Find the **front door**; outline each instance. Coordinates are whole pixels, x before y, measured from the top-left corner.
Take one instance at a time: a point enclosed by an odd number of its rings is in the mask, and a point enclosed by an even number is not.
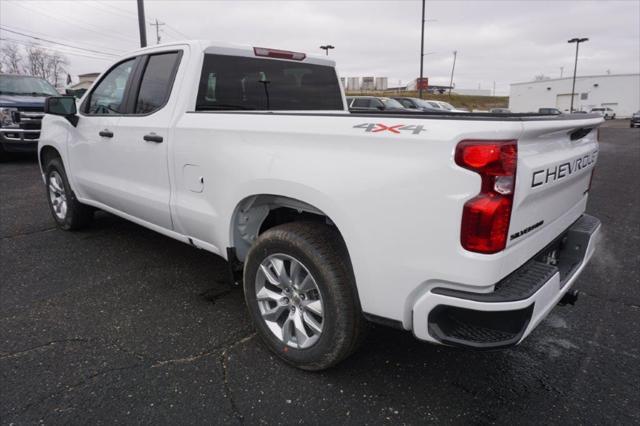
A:
[[[117,147],[120,143],[120,135],[117,129],[118,124],[121,118],[126,112],[126,94],[137,62],[137,58],[132,58],[115,65],[109,70],[91,92],[80,107],[80,115],[75,132],[69,140],[68,145],[69,162],[73,172],[71,176],[76,194],[80,198],[99,202],[111,207],[117,199],[121,183],[112,168],[117,167],[117,159],[113,157]]]

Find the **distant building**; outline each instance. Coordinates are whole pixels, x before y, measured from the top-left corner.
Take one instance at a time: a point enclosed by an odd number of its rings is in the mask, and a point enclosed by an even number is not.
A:
[[[345,77],[340,77],[340,83],[342,88],[345,89],[346,89],[346,81]]]
[[[378,91],[382,91],[387,90],[388,84],[388,78],[386,77],[376,77],[375,80],[375,90]]]
[[[576,84],[573,99],[574,110],[587,111],[595,107],[608,107],[614,110],[617,117],[628,117],[640,109],[640,74],[605,75],[581,76],[576,78]],[[510,84],[509,109],[513,112],[534,112],[541,108],[557,108],[564,112],[568,112],[570,108],[572,95],[572,77],[553,79]]]
[[[359,91],[360,89],[360,81],[359,77],[348,77],[346,90],[349,91]]]
[[[371,91],[375,90],[375,81],[374,77],[363,77],[362,80],[361,88],[359,88],[363,91]]]
[[[66,86],[66,92],[75,96],[80,97],[90,88],[93,83],[98,77],[101,73],[87,73],[78,75],[79,80],[77,83]]]

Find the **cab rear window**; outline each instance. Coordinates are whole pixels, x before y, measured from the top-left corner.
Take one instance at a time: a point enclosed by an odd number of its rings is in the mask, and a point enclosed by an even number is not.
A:
[[[219,55],[205,54],[195,110],[343,110],[342,98],[337,76],[333,67],[281,60]]]

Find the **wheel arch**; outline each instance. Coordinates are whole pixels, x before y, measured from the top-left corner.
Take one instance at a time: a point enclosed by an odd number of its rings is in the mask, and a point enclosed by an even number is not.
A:
[[[238,260],[243,261],[252,245],[261,233],[275,226],[286,223],[304,220],[323,222],[336,229],[346,247],[345,239],[335,219],[315,205],[299,199],[282,195],[264,193],[247,196],[238,202],[233,212],[230,223],[230,241],[235,249]]]
[[[47,163],[50,159],[55,158],[60,158],[62,161],[62,156],[60,152],[59,152],[57,148],[51,145],[45,145],[40,147],[38,153],[39,159],[39,164],[42,172],[44,175],[45,170],[44,170]]]

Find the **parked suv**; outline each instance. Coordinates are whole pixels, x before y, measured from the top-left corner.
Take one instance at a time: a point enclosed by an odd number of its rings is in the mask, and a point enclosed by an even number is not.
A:
[[[631,128],[636,127],[640,127],[640,111],[639,111],[635,113],[634,113],[631,118],[630,121],[630,126]]]
[[[44,114],[44,102],[46,97],[59,95],[55,88],[44,79],[30,76],[5,74],[0,74],[0,156],[7,152],[36,152],[40,133],[41,121]]]
[[[387,111],[391,110],[402,111],[407,109],[400,103],[392,98],[385,97],[363,96],[358,96],[354,97],[347,97],[347,105],[351,111],[377,111],[375,110]]]

